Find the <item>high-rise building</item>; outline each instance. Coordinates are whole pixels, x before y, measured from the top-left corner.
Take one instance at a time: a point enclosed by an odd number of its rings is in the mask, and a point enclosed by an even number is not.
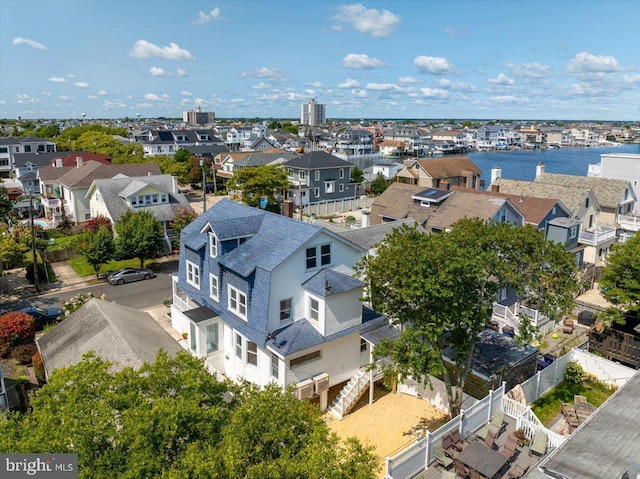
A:
[[[183,112],[183,121],[192,125],[204,125],[214,123],[215,119],[215,112],[204,112],[199,105],[196,110],[189,110]]]
[[[313,98],[309,103],[301,105],[300,123],[304,125],[312,125],[310,126],[324,125],[326,122],[326,105],[317,103]]]

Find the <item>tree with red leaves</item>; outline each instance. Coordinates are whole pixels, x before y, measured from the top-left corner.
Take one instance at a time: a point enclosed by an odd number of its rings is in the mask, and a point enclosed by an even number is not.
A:
[[[0,316],[0,356],[6,356],[12,347],[21,344],[26,344],[34,341],[35,335],[35,320],[31,315],[21,312],[9,312]]]
[[[112,224],[110,219],[106,217],[99,216],[99,217],[92,218],[86,222],[85,226],[85,230],[88,231],[97,232],[100,226],[105,226],[112,230]]]

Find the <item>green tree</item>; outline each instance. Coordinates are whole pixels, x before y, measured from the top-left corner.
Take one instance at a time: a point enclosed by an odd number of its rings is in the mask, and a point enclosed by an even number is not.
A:
[[[189,151],[187,149],[181,148],[174,154],[173,161],[185,163],[187,162],[192,158],[193,154]]]
[[[172,247],[175,250],[179,249],[179,244],[180,232],[189,224],[196,219],[198,215],[191,209],[184,208],[176,214],[172,223],[172,228],[177,236]]]
[[[606,265],[603,269],[600,284],[604,297],[614,306],[601,315],[608,322],[624,322],[624,315],[628,313],[635,314],[640,314],[640,234],[636,234],[624,243],[618,243],[613,246],[608,256]]]
[[[354,167],[351,171],[350,178],[351,182],[356,183],[361,183],[364,179],[364,173],[361,169],[356,166],[354,166]]]
[[[388,185],[382,173],[378,173],[378,174],[371,184],[371,192],[376,195],[379,195],[383,193],[386,189]]]
[[[297,125],[290,124],[286,124],[282,126],[284,130],[295,135],[298,135],[299,131],[299,126]]]
[[[243,202],[252,206],[258,206],[261,197],[267,197],[270,204],[277,204],[276,195],[289,188],[290,185],[287,172],[279,165],[266,165],[262,166],[241,169],[235,171],[233,177],[227,182],[227,189],[230,191],[235,190],[241,192]]]
[[[60,134],[60,127],[56,124],[50,124],[52,125],[41,126],[35,130],[35,136],[46,138],[52,140]]]
[[[352,440],[343,443],[329,430],[316,409],[273,386],[261,390],[250,388],[244,390],[230,382],[219,382],[205,370],[201,361],[182,351],[172,358],[160,351],[154,363],[143,365],[138,371],[128,368],[114,372],[108,362],[89,354],[79,364],[56,370],[31,402],[31,411],[0,416],[0,450],[7,453],[78,453],[79,477],[96,479],[153,477],[182,478],[186,477],[220,479],[232,478],[297,477],[318,478],[322,477],[367,479],[374,478],[376,459],[371,450]]]
[[[514,227],[504,223],[485,223],[479,219],[464,219],[453,225],[450,232],[426,235],[414,228],[404,227],[393,231],[378,248],[377,255],[365,258],[359,266],[370,286],[370,294],[375,309],[388,315],[394,323],[404,325],[396,341],[383,341],[374,351],[376,357],[389,355],[394,363],[391,371],[402,380],[412,377],[428,385],[430,375],[443,377],[452,415],[457,415],[461,408],[463,387],[473,367],[473,354],[479,333],[486,329],[492,313],[492,306],[499,290],[510,285],[517,287],[519,296],[530,305],[534,305],[543,313],[556,319],[573,305],[573,293],[577,286],[574,276],[576,270],[575,261],[562,245],[546,241],[542,233],[531,227]],[[440,352],[449,346],[453,351],[456,363],[447,368]]]
[[[163,231],[161,223],[157,220],[151,212],[144,210],[133,211],[129,210],[120,218],[116,225],[116,250],[119,257],[124,258],[139,258],[140,262],[140,267],[144,267],[145,260],[153,257],[162,251],[165,245],[163,235]]]
[[[282,124],[278,121],[276,120],[274,120],[270,122],[268,126],[268,129],[272,130],[276,130],[282,128]]]
[[[11,215],[12,209],[12,203],[8,197],[8,193],[6,188],[0,185],[0,221],[4,221]]]
[[[28,250],[28,247],[25,241],[21,241],[16,234],[11,232],[6,224],[0,222],[0,269],[5,268],[13,268],[23,266],[24,262],[25,254]]]
[[[98,279],[101,267],[113,259],[115,254],[115,244],[113,232],[111,227],[101,224],[95,230],[88,228],[83,235],[83,237],[78,244],[78,251],[85,256],[87,263],[93,267]]]

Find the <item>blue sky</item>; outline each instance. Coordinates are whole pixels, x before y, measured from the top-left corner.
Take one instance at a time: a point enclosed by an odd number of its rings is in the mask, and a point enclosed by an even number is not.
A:
[[[79,118],[83,112],[88,118],[165,117],[181,117],[182,111],[200,106],[222,118],[253,117],[298,118],[301,104],[313,99],[327,105],[327,118],[415,118],[640,120],[640,2],[636,0],[482,1],[401,0],[354,3],[316,0],[291,1],[139,1],[60,1],[0,0],[0,118]]]

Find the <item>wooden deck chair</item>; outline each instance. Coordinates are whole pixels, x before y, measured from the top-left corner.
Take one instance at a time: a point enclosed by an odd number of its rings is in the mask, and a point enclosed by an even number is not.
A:
[[[509,471],[508,475],[508,479],[519,479],[523,477],[529,469],[529,466],[523,468],[518,465],[516,465],[513,471]]]
[[[530,454],[536,454],[542,456],[546,453],[547,445],[547,435],[544,431],[540,430],[536,430],[533,440],[530,446]]]
[[[492,430],[490,429],[489,429],[484,439],[485,444],[490,448],[494,448],[493,447],[495,440],[495,436]]]
[[[470,479],[484,479],[480,474],[479,472],[473,469],[470,469]]]
[[[459,429],[455,428],[451,433],[451,434],[453,445],[458,451],[461,451],[465,449],[468,444],[461,440]]]
[[[457,474],[466,479],[469,475],[469,469],[460,461],[456,460],[455,463],[455,470]]]
[[[444,450],[441,442],[435,442],[433,445],[433,452],[434,456],[438,462],[446,469],[452,465],[454,461],[449,457],[447,455]]]
[[[505,443],[504,447],[498,452],[509,460],[514,456],[516,451],[517,445],[517,441],[515,437],[511,433]]]

